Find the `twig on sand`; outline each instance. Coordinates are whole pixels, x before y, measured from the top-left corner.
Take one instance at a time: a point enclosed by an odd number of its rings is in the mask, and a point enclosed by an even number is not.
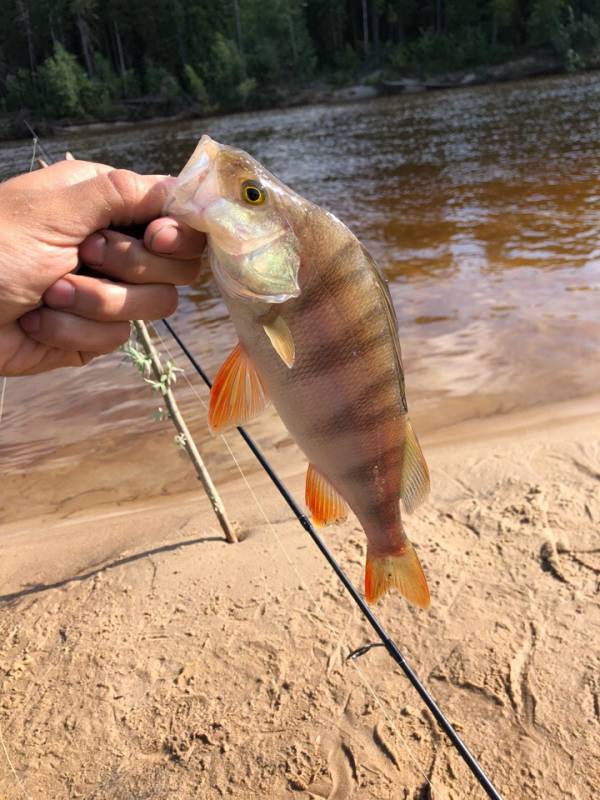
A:
[[[170,386],[175,378],[175,368],[169,364],[164,370],[159,356],[151,341],[147,327],[143,321],[135,320],[133,325],[141,345],[148,359],[154,380],[146,379],[153,387],[163,395],[169,414],[178,433],[176,440],[188,454],[194,466],[197,475],[210,501],[228,542],[234,543],[238,541],[236,533],[229,521],[222,501],[182,416]]]

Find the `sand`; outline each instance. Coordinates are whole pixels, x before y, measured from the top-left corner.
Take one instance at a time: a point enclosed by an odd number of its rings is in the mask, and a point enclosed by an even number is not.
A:
[[[34,489],[23,480],[23,503],[16,505],[17,479],[4,483],[13,505],[4,507],[0,536],[0,799],[154,800],[211,798],[460,800],[485,796],[400,671],[380,647],[355,662],[344,661],[349,651],[374,639],[331,571],[264,476],[254,469],[248,478],[262,510],[234,471],[220,482],[230,516],[238,522],[242,542],[226,544],[182,457],[167,456],[170,491],[152,496],[121,496],[119,464],[99,459],[98,475],[113,473],[113,494],[70,474],[36,476]],[[412,609],[397,594],[382,601],[376,612],[506,798],[592,798],[600,782],[600,608],[600,396],[473,422],[429,433],[422,442],[432,471],[432,498],[406,522],[429,578],[433,604],[428,612]],[[361,585],[366,541],[355,520],[325,530],[324,536],[353,580]],[[294,446],[275,432],[266,446],[297,496],[302,496],[304,460]],[[131,440],[131,471],[149,457],[142,441]],[[90,442],[90,452],[99,456],[106,450]]]

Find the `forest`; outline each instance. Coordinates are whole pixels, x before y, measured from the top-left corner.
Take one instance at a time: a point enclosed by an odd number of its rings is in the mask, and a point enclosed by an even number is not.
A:
[[[137,119],[154,113],[175,114],[187,110],[197,114],[285,104],[299,88],[324,83],[333,87],[385,77],[426,76],[502,62],[534,53],[552,56],[568,71],[595,65],[600,47],[600,0],[318,0],[0,0],[3,24],[0,30],[0,112],[14,115],[33,109],[37,118],[80,120]]]

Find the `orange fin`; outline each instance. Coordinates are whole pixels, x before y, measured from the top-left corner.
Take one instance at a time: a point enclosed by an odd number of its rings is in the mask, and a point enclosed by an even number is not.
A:
[[[346,519],[348,512],[348,505],[331,485],[313,466],[309,464],[306,477],[305,500],[310,511],[312,520],[318,527]]]
[[[401,498],[408,514],[412,513],[426,498],[430,490],[430,482],[429,471],[418,440],[409,419],[406,417],[406,424],[403,461],[401,479]]]
[[[422,608],[427,608],[430,604],[430,595],[426,579],[416,553],[411,543],[407,541],[404,552],[398,555],[380,556],[372,556],[367,547],[367,555],[365,577],[365,597],[370,604],[377,602],[391,587],[395,587],[404,597],[412,603]]]
[[[215,378],[211,392],[208,419],[209,426],[214,433],[225,427],[239,425],[247,422],[262,412],[269,402],[265,387],[252,362],[242,346],[238,343],[221,367]]]

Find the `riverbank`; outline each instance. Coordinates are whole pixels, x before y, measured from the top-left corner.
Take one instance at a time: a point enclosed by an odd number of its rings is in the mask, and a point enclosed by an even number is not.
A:
[[[211,116],[217,113],[232,113],[243,111],[290,108],[307,105],[351,102],[389,95],[456,89],[473,86],[523,80],[528,78],[564,74],[570,71],[561,59],[548,55],[529,55],[521,58],[494,65],[485,65],[451,72],[445,71],[424,76],[416,72],[404,71],[402,75],[382,69],[366,74],[358,81],[350,81],[341,86],[328,82],[326,78],[303,87],[290,88],[274,87],[267,93],[242,107],[223,109],[216,107],[204,108],[190,100],[187,108],[153,97],[145,97],[114,108],[110,120],[94,119],[52,119],[41,116],[33,109],[23,109],[17,113],[0,115],[0,142],[31,138],[26,123],[30,124],[42,138],[67,135],[81,131],[105,130],[120,127],[132,127],[183,121]],[[584,71],[600,70],[600,57],[586,59]]]
[[[130,797],[188,800],[196,798],[413,798],[432,795],[449,800],[480,797],[479,789],[385,652],[376,649],[356,664],[344,661],[350,649],[372,640],[333,575],[263,475],[250,476],[261,509],[238,478],[220,485],[230,514],[240,524],[241,544],[224,544],[208,505],[199,492],[78,509],[72,488],[49,475],[38,478],[70,503],[50,515],[31,519],[25,507],[19,518],[0,527],[1,650],[0,657],[0,728],[6,750],[0,753],[0,797],[113,800]],[[430,433],[422,443],[432,470],[432,495],[427,504],[406,522],[431,582],[432,608],[426,612],[415,611],[395,594],[379,605],[378,614],[506,797],[582,800],[593,795],[598,736],[598,660],[588,643],[600,635],[597,597],[600,455],[600,396],[472,422]],[[326,539],[355,582],[361,585],[365,548],[364,535],[354,520],[325,530]],[[290,488],[301,497],[305,464],[295,447],[288,443],[280,454]]]

